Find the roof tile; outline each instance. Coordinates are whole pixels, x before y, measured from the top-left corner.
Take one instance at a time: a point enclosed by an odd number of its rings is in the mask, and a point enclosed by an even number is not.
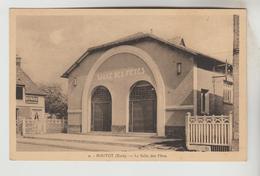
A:
[[[46,95],[31,79],[22,69],[21,67],[17,66],[16,69],[16,83],[17,85],[21,85],[25,86],[25,93],[28,94],[42,95]]]

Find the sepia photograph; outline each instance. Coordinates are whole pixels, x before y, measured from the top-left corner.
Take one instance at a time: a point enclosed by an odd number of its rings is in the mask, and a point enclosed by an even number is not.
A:
[[[246,160],[247,156],[246,61],[246,9],[122,9],[10,9],[10,158],[16,160],[137,160],[156,160],[160,161],[179,160]]]

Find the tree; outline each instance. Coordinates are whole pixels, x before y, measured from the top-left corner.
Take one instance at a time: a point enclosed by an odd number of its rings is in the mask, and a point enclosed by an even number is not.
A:
[[[57,84],[53,85],[41,85],[41,89],[46,93],[45,100],[45,112],[49,113],[50,115],[54,115],[58,118],[67,118],[67,111],[68,107],[67,102],[67,96],[62,92],[62,88],[58,85]]]

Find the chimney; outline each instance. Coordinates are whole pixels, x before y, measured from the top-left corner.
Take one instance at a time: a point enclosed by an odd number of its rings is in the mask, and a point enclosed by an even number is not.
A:
[[[175,44],[180,45],[184,47],[186,47],[186,45],[183,38],[179,36],[177,36],[175,37],[168,40],[168,41]]]
[[[21,67],[21,60],[22,58],[20,56],[16,55],[16,66]]]
[[[153,30],[154,29],[150,28],[150,33],[153,34]]]

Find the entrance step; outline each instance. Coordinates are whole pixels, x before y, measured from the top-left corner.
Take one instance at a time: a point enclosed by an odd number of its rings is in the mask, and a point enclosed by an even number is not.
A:
[[[93,135],[108,136],[114,136],[129,137],[149,137],[160,138],[164,138],[166,137],[161,137],[157,136],[157,133],[141,133],[137,132],[139,133],[135,132],[124,133],[112,132],[99,132],[94,131],[90,132],[84,135]]]

